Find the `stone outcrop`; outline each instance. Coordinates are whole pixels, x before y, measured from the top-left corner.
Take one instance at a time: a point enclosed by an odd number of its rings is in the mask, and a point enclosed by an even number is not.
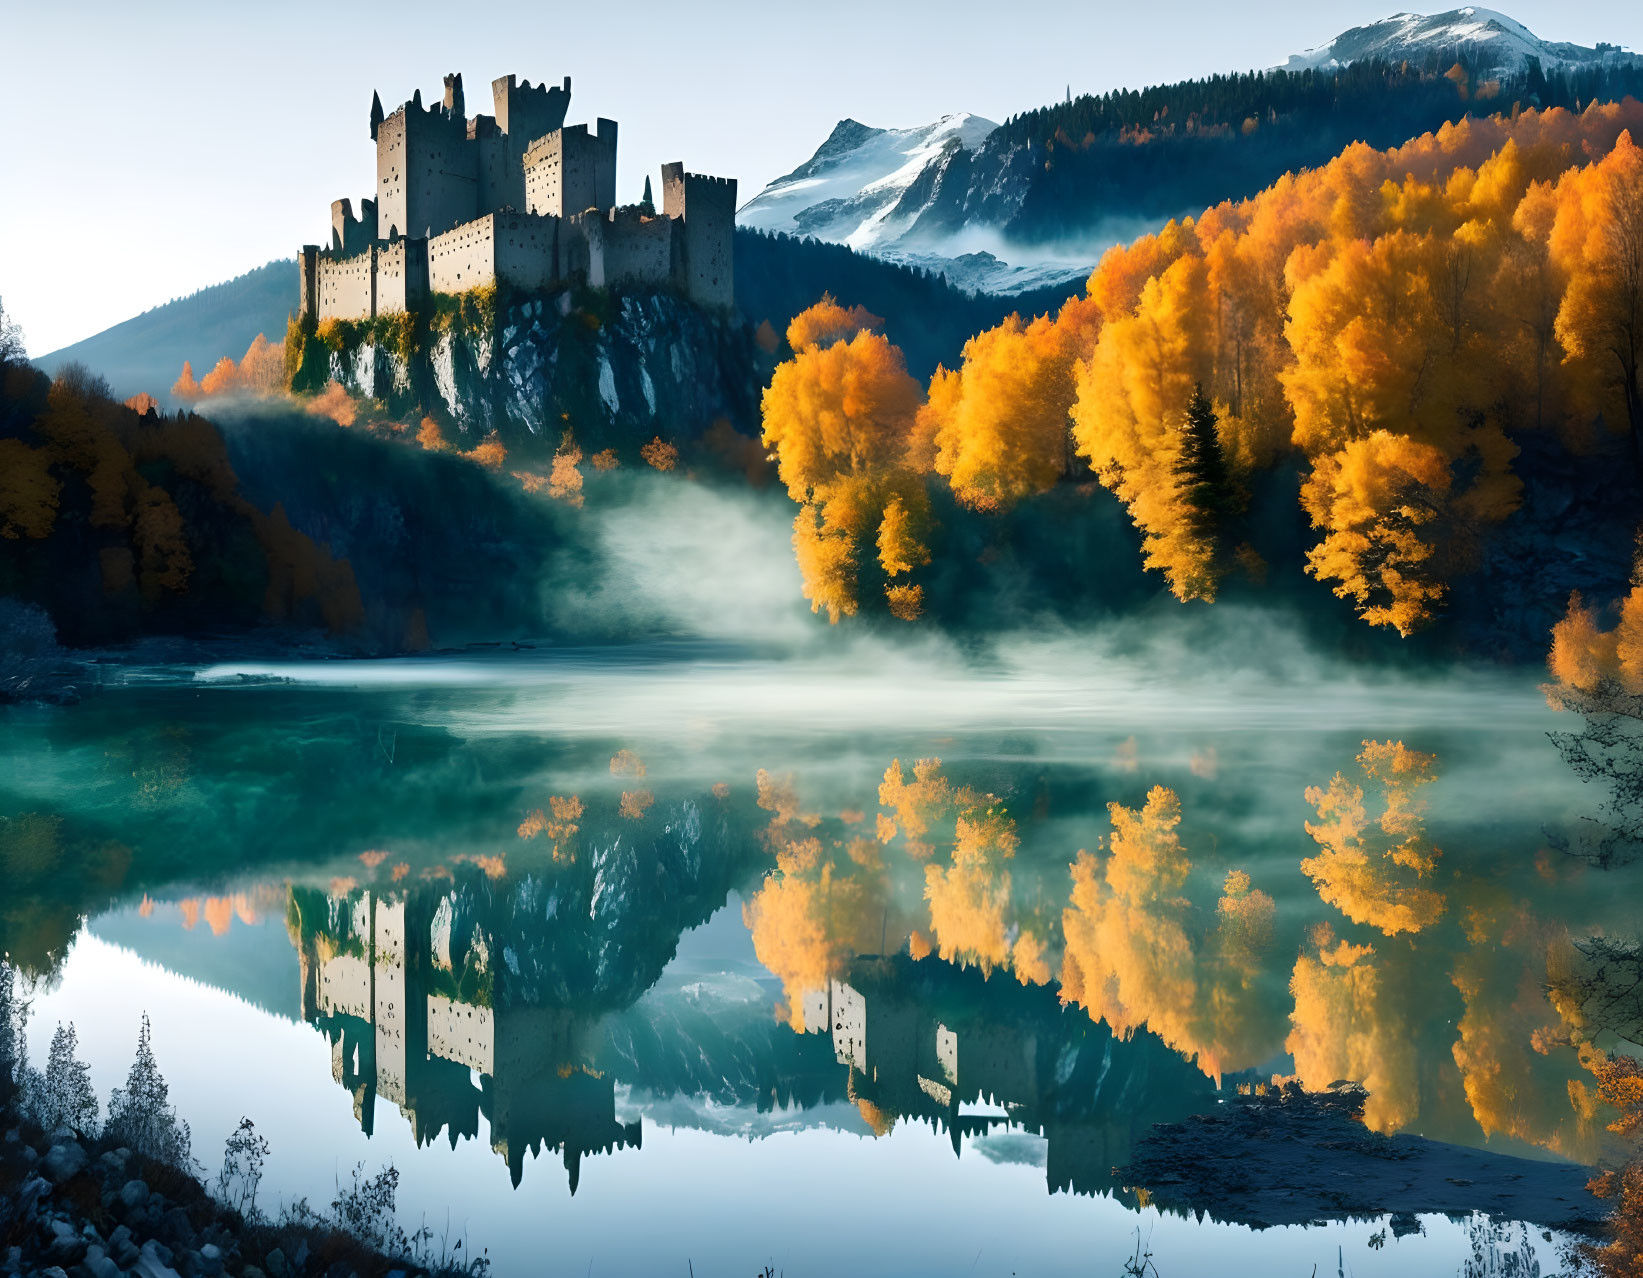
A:
[[[0,1277],[91,1278],[347,1278],[397,1274],[401,1278],[483,1278],[487,1263],[419,1263],[417,1258],[384,1254],[316,1216],[248,1219],[212,1197],[191,1172],[147,1159],[111,1142],[87,1139],[65,1127],[48,1134],[22,1120],[13,1107],[0,1107]]]
[[[552,447],[568,426],[585,450],[661,437],[679,441],[696,440],[722,418],[745,433],[755,433],[763,374],[762,357],[746,323],[725,313],[703,310],[669,291],[579,295],[567,289],[502,304],[492,324],[431,324],[409,353],[393,350],[374,337],[329,353],[329,376],[357,395],[384,401],[397,413],[428,412],[476,438],[497,430],[510,445],[536,435]]]

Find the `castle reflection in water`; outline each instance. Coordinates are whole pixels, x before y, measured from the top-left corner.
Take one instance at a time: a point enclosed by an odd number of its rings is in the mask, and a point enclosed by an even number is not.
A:
[[[596,996],[544,997],[540,968],[553,924],[541,914],[536,929],[520,928],[520,901],[538,889],[533,879],[499,883],[477,874],[401,891],[291,889],[287,917],[300,954],[303,1018],[330,1040],[333,1078],[352,1095],[355,1118],[371,1134],[379,1097],[396,1105],[420,1144],[478,1138],[483,1124],[517,1187],[528,1155],[558,1154],[574,1194],[585,1156],[641,1147],[643,1123],[618,1116],[643,1100],[706,1096],[760,1113],[849,1102],[876,1134],[898,1121],[919,1121],[948,1137],[957,1156],[966,1139],[1011,1130],[1042,1137],[1048,1189],[1092,1193],[1114,1190],[1113,1172],[1150,1127],[1213,1103],[1213,1084],[1199,1071],[1145,1032],[1125,1042],[1048,992],[931,960],[865,956],[802,1001],[802,1036],[777,1023],[768,1000],[758,1010],[755,1028],[638,1009]]]

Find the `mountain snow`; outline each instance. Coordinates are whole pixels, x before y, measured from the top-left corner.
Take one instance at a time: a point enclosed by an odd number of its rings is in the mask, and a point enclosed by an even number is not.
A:
[[[739,209],[738,224],[758,230],[804,235],[866,251],[887,246],[907,231],[912,218],[894,213],[904,194],[925,170],[956,148],[974,149],[997,127],[993,122],[968,113],[944,116],[931,125],[909,129],[872,128],[850,119],[841,121],[811,159],[790,173],[775,180]]]
[[[1639,56],[1609,44],[1593,47],[1543,40],[1520,23],[1499,11],[1469,6],[1429,16],[1405,12],[1344,32],[1326,45],[1289,57],[1283,70],[1330,69],[1368,58],[1398,61],[1422,57],[1429,51],[1462,51],[1479,60],[1485,70],[1516,70],[1533,56],[1547,69],[1603,62],[1636,62]]]
[[[931,242],[926,236],[914,248],[904,240],[925,208],[918,195],[908,195],[922,181],[921,196],[958,149],[973,151],[997,128],[994,122],[969,113],[956,113],[921,128],[891,129],[869,127],[851,119],[842,120],[810,159],[790,173],[773,181],[738,210],[737,224],[752,229],[803,236],[845,245],[884,259],[942,274],[955,286],[970,291],[1013,293],[1042,285],[1084,279],[1093,264],[1093,257],[1011,264],[987,249],[1002,247],[997,236],[962,234],[948,242]]]
[[[997,126],[980,116],[959,112],[920,128],[892,129],[870,127],[850,118],[840,122],[810,160],[772,182],[741,207],[736,218],[741,227],[815,238],[944,275],[953,285],[967,290],[1006,294],[1083,279],[1113,238],[1103,234],[1053,249],[1007,242],[999,231],[972,216],[957,227],[937,217],[914,229],[961,151],[976,153]],[[1331,69],[1368,57],[1395,61],[1464,52],[1486,71],[1517,69],[1533,56],[1548,70],[1600,63],[1635,64],[1643,59],[1615,45],[1586,46],[1544,40],[1510,17],[1490,9],[1469,7],[1427,16],[1405,12],[1344,32],[1326,45],[1289,58],[1282,70]],[[932,230],[930,221],[940,221],[946,229]]]

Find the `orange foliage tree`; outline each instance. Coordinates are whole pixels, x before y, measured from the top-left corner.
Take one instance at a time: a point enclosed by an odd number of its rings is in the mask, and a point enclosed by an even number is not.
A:
[[[1050,488],[1071,469],[1072,451],[1068,417],[1074,390],[1073,366],[1093,340],[1100,313],[1088,299],[1073,298],[1054,319],[1046,315],[1025,322],[1018,315],[971,339],[964,348],[962,366],[952,373],[939,368],[932,382],[929,401],[919,415],[918,434],[932,452],[930,466],[947,479],[959,501],[981,509],[997,509]]]
[[[1427,884],[1436,871],[1439,853],[1425,838],[1424,827],[1425,802],[1417,797],[1418,791],[1436,779],[1436,757],[1408,749],[1401,742],[1365,742],[1357,759],[1362,783],[1337,773],[1326,788],[1308,787],[1305,799],[1317,810],[1318,823],[1306,822],[1306,831],[1322,849],[1318,855],[1302,860],[1301,869],[1314,883],[1322,899],[1356,922],[1372,925],[1388,935],[1421,931],[1439,919],[1446,908],[1445,894]],[[1373,818],[1365,804],[1364,781],[1379,788],[1380,812]]]
[[[1213,1076],[1252,1064],[1272,1050],[1280,1030],[1256,994],[1261,959],[1272,938],[1273,901],[1266,893],[1253,889],[1247,873],[1229,873],[1218,905],[1216,929],[1205,933],[1183,891],[1193,866],[1179,837],[1180,803],[1173,790],[1154,786],[1140,811],[1110,803],[1112,834],[1107,856],[1099,859],[1082,851],[1072,867],[1072,897],[1061,918],[1066,947],[1061,970],[1062,999],[1082,1006],[1124,1038],[1145,1026]]]
[[[1576,437],[1597,416],[1637,435],[1643,335],[1643,167],[1629,131],[1643,123],[1643,106],[1630,100],[1573,114],[1558,109],[1461,122],[1385,152],[1357,144],[1320,169],[1285,178],[1249,201],[1224,204],[1108,253],[1088,284],[1102,323],[1078,371],[1073,434],[1101,480],[1121,497],[1143,535],[1147,560],[1182,598],[1213,597],[1215,583],[1204,548],[1191,533],[1172,466],[1173,428],[1195,383],[1214,398],[1223,450],[1237,472],[1265,466],[1293,447],[1307,466],[1303,505],[1321,537],[1307,570],[1353,601],[1367,621],[1409,633],[1436,615],[1454,575],[1470,566],[1479,534],[1514,511],[1520,487],[1511,470],[1515,431],[1553,425]]]
[[[909,439],[922,398],[918,384],[906,371],[900,350],[862,325],[873,318],[858,310],[848,311],[826,298],[794,319],[788,337],[798,354],[778,367],[763,397],[763,443],[775,452],[779,476],[801,508],[795,519],[793,541],[807,600],[832,621],[857,612],[859,569],[870,557],[863,552],[892,507],[887,574],[906,572],[923,552],[912,543],[912,533],[926,507],[927,495],[907,459]]]
[[[173,397],[186,402],[203,397],[239,393],[265,397],[283,394],[286,388],[285,349],[270,342],[259,332],[239,361],[224,355],[202,380],[195,381],[191,363],[185,360],[182,372],[172,389]]]

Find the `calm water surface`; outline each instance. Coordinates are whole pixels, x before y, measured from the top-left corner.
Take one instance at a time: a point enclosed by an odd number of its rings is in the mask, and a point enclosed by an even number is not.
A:
[[[0,909],[0,943],[36,981],[31,1043],[39,1060],[58,1021],[74,1021],[101,1092],[124,1080],[143,1010],[198,1156],[209,1164],[243,1114],[273,1143],[262,1202],[327,1201],[354,1164],[398,1166],[402,1219],[465,1237],[511,1274],[931,1273],[1120,1275],[1140,1243],[1164,1275],[1492,1273],[1518,1261],[1558,1272],[1557,1239],[1517,1223],[1425,1216],[1251,1230],[1204,1201],[1167,1209],[1116,1173],[1152,1125],[1207,1111],[1276,1075],[1365,1081],[1369,1125],[1537,1158],[1594,1159],[1602,1130],[1580,1103],[1585,1077],[1565,1029],[1581,1008],[1566,993],[1581,937],[1637,934],[1635,874],[1591,871],[1556,849],[1591,816],[1597,796],[1566,768],[1546,733],[1570,728],[1526,678],[1233,677],[1084,662],[1048,646],[977,670],[932,659],[757,661],[701,650],[136,671],[76,708],[5,710],[0,736],[0,838],[10,890]]]

